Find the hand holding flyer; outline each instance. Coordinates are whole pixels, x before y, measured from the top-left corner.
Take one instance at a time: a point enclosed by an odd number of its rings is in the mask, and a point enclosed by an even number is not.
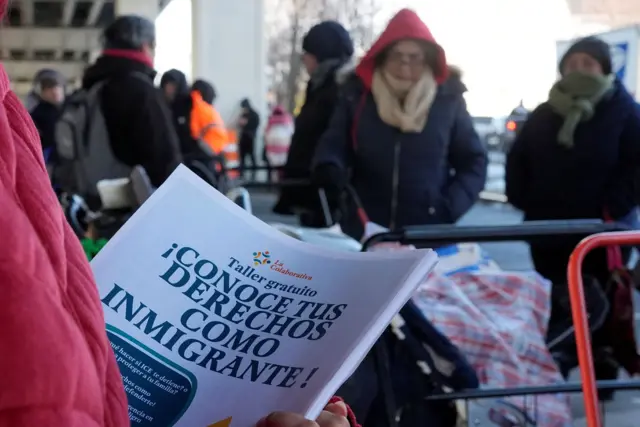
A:
[[[105,313],[108,332],[128,395],[131,426],[250,427],[270,411],[294,411],[315,418],[341,383],[347,378],[436,261],[432,251],[367,254],[334,252],[303,243],[282,234],[242,210],[181,166],[95,258],[92,263]]]

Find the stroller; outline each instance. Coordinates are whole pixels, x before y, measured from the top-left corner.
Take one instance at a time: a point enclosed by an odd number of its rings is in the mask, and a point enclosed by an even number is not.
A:
[[[98,191],[102,208],[98,211],[92,210],[82,196],[62,191],[57,195],[67,220],[77,237],[82,241],[86,248],[94,248],[88,254],[90,259],[101,246],[92,244],[102,240],[106,241],[112,237],[141,205],[150,197],[154,190],[144,168],[138,166],[133,169],[131,174],[128,178],[115,180],[106,180],[98,183]]]
[[[86,255],[90,261],[116,233],[133,214],[151,195],[155,189],[143,167],[135,166],[129,177],[115,180],[103,180],[98,183],[98,189],[100,210],[92,209],[87,202],[81,195],[62,191],[57,192],[59,201],[68,222],[84,247]],[[219,190],[226,187],[224,159],[218,156],[197,156],[186,159],[187,166],[202,179]]]
[[[184,164],[193,172],[210,185],[224,193],[230,188],[230,183],[227,177],[227,169],[225,160],[223,155],[214,153],[203,140],[198,140],[198,150],[194,153],[185,156],[183,160]]]

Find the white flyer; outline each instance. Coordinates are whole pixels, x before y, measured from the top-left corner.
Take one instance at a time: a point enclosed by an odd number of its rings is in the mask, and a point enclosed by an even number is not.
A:
[[[133,427],[252,427],[260,418],[275,410],[295,411],[314,419],[346,378],[354,370],[393,317],[436,263],[437,256],[430,250],[366,253],[339,252],[295,240],[253,217],[204,182],[182,165],[146,202],[91,262],[104,309],[108,332],[128,396],[130,421]]]

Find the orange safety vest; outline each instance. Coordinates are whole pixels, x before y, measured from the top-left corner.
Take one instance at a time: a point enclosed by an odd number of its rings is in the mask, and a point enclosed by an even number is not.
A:
[[[191,92],[192,103],[191,120],[190,124],[192,137],[197,140],[201,140],[205,142],[215,154],[221,154],[224,150],[229,142],[229,136],[219,112],[211,105],[204,101],[200,93],[196,91]]]
[[[228,145],[224,148],[224,156],[226,163],[227,168],[230,169],[238,168],[239,164],[239,156],[237,134],[234,130],[229,130],[228,133],[229,141]],[[238,178],[240,173],[236,170],[230,171],[228,173],[229,178]]]

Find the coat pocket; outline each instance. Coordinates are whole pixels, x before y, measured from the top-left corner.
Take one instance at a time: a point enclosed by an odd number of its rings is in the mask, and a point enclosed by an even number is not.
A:
[[[423,214],[425,217],[425,224],[446,224],[453,223],[451,212],[450,204],[445,195],[434,189],[430,189],[425,196],[422,206]]]

